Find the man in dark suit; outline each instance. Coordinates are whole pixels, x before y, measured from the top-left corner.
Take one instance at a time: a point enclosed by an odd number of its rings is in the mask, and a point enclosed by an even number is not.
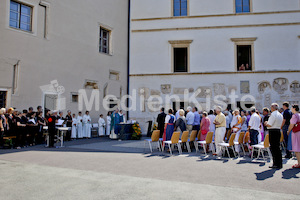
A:
[[[166,114],[164,112],[165,109],[163,108],[161,108],[160,112],[162,113],[158,114],[157,120],[158,126],[158,130],[160,130],[160,138],[162,138],[164,131],[165,120]]]

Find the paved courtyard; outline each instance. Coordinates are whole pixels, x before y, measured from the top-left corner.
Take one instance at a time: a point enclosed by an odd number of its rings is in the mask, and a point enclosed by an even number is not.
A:
[[[261,160],[252,161],[248,158],[228,159],[211,157],[193,153],[180,155],[169,156],[169,154],[156,152],[150,154],[149,148],[144,149],[144,141],[112,141],[106,138],[95,138],[95,139],[66,142],[64,148],[47,149],[42,146],[29,147],[21,150],[0,150],[0,199],[10,200],[27,199],[135,199],[267,199],[300,199],[299,181],[300,170],[290,168],[296,161],[294,160],[285,161],[284,168],[278,171],[267,168],[272,163]]]

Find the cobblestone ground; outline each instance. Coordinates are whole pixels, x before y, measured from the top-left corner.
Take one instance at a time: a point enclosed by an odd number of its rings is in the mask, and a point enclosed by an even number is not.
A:
[[[151,154],[148,147],[144,148],[144,141],[112,141],[107,138],[97,138],[86,140],[78,140],[65,143],[65,147],[50,149],[39,146],[30,147],[19,150],[0,150],[0,199],[10,200],[25,199],[155,199],[274,199],[300,199],[299,181],[300,170],[290,168],[296,163],[296,159],[284,160],[284,168],[280,170],[272,170],[268,168],[272,163],[261,160],[251,161],[248,156],[234,159],[220,158],[201,154],[183,152],[184,154],[171,156],[167,153],[161,153],[156,150]]]

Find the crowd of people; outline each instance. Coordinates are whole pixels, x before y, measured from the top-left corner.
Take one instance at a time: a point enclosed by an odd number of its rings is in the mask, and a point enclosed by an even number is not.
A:
[[[270,108],[263,108],[262,112],[259,112],[254,106],[249,111],[239,110],[235,110],[232,112],[228,110],[222,111],[221,107],[218,107],[214,110],[210,110],[209,113],[200,111],[195,107],[189,107],[185,110],[181,109],[175,113],[172,109],[168,109],[168,114],[165,113],[165,109],[163,107],[157,117],[158,130],[160,130],[160,137],[165,141],[171,140],[173,132],[181,132],[181,136],[184,131],[189,131],[189,137],[194,129],[198,133],[198,140],[202,141],[205,140],[208,132],[214,132],[214,142],[216,146],[216,153],[213,155],[222,156],[222,149],[218,144],[223,143],[225,139],[229,139],[232,133],[236,134],[234,141],[238,143],[239,137],[241,132],[250,132],[250,151],[252,145],[258,144],[264,141],[265,136],[269,133],[270,148],[273,160],[273,165],[269,168],[282,169],[282,151],[280,146],[281,132],[283,132],[284,138],[284,142],[286,147],[285,158],[288,159],[292,158],[292,152],[294,152],[298,160],[298,164],[294,165],[293,168],[300,168],[300,122],[299,105],[292,105],[291,110],[288,102],[283,102],[281,113],[279,105],[277,103],[273,103]],[[239,145],[235,145],[235,151],[239,153],[241,149]],[[229,132],[230,133],[227,138],[225,134]]]
[[[18,149],[39,144],[45,144],[46,140],[46,135],[43,133],[47,132],[49,136],[49,147],[54,147],[54,141],[60,127],[69,127],[69,131],[66,131],[65,140],[68,141],[76,139],[90,138],[92,137],[91,132],[93,125],[98,128],[98,136],[108,136],[112,134],[117,135],[120,130],[120,126],[117,125],[125,121],[124,114],[120,111],[118,109],[112,112],[108,112],[105,121],[103,114],[100,115],[98,123],[93,124],[88,110],[84,115],[79,111],[77,116],[68,109],[67,114],[65,117],[62,111],[50,110],[46,109],[44,114],[42,107],[38,106],[36,111],[34,111],[33,107],[20,111],[16,109],[12,108],[7,109],[3,108],[0,109],[0,149],[5,146],[6,138],[9,138],[12,146]]]

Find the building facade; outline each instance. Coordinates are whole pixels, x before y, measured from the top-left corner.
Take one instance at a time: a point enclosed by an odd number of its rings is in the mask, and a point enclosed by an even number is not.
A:
[[[127,93],[128,27],[128,1],[120,0],[90,0],[86,1],[78,0],[1,0],[0,5],[0,102],[0,107],[14,107],[21,109],[40,105],[45,108],[61,110],[65,111],[69,109],[76,114],[78,110],[78,90],[86,89],[88,99],[93,89],[98,90],[100,103],[99,111],[93,106],[91,115],[98,118],[100,113],[107,114],[101,103],[106,94],[113,94],[119,98]],[[87,108],[83,107],[83,111]]]
[[[300,100],[299,78],[300,72],[300,0],[283,1],[279,0],[132,0],[131,25],[130,72],[130,91],[136,90],[139,100],[145,102],[139,104],[138,109],[130,113],[130,117],[142,122],[145,132],[146,122],[157,116],[159,110],[147,107],[149,101],[156,101],[156,108],[163,106],[176,109],[190,105],[195,105],[195,103],[184,99],[185,90],[190,96],[194,95],[202,110],[209,110],[215,105],[223,105],[218,100],[226,103],[228,107],[232,108],[234,103],[237,107],[249,107],[254,105],[260,110],[274,102],[280,103],[287,101],[298,104]],[[156,97],[165,97],[173,95],[177,96],[166,102],[158,101]],[[232,105],[230,96],[233,90],[236,95],[235,101]]]

